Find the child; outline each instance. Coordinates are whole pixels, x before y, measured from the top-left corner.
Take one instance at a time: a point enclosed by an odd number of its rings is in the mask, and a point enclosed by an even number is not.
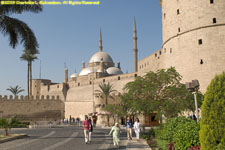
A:
[[[120,136],[120,128],[118,123],[115,123],[115,126],[113,126],[109,134],[110,136],[113,132],[113,142],[115,147],[119,147],[120,138],[119,140]]]

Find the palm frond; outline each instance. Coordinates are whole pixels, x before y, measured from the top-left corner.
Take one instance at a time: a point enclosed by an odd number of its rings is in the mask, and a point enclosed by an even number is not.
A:
[[[5,90],[11,91],[10,92],[14,95],[15,95],[15,96],[24,91],[25,90],[20,88],[22,87],[19,87],[18,85],[14,87],[11,86]]]
[[[19,42],[23,44],[23,46],[27,49],[32,49],[34,50],[38,48],[38,43],[35,36],[33,32],[26,23],[23,22],[17,19],[9,17],[4,15],[0,15],[0,30],[5,36],[8,35],[10,40],[10,47],[11,45],[14,49],[18,44]]]
[[[94,90],[101,95],[101,97],[105,98],[106,104],[108,104],[108,98],[112,98],[114,101],[114,97],[111,95],[112,93],[118,91],[113,89],[114,88],[112,84],[108,83],[107,84],[102,82],[99,84],[99,86],[100,90]]]
[[[22,54],[20,58],[21,60],[31,62],[37,59],[38,59],[36,55],[32,53],[34,53],[34,52],[30,50],[25,49],[23,54]]]

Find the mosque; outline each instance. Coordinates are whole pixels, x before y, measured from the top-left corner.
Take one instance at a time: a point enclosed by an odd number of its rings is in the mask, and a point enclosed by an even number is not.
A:
[[[182,75],[182,82],[185,83],[195,79],[199,80],[200,86],[200,90],[204,93],[212,78],[217,74],[219,74],[225,71],[225,52],[224,48],[225,38],[225,23],[224,19],[225,13],[225,0],[219,0],[159,0],[162,10],[162,27],[163,41],[161,49],[157,50],[152,54],[138,61],[137,33],[136,22],[134,19],[133,40],[134,73],[123,73],[120,67],[120,62],[115,63],[109,54],[103,51],[102,40],[102,36],[100,31],[99,44],[99,51],[93,55],[87,65],[83,61],[82,65],[82,69],[79,74],[75,73],[69,76],[67,67],[65,70],[64,83],[54,83],[48,79],[34,79],[32,82],[32,94],[34,97],[43,96],[58,96],[63,103],[63,115],[66,119],[72,116],[76,117],[95,112],[101,113],[101,107],[106,102],[94,91],[99,89],[100,82],[111,83],[117,91],[113,95],[116,100],[109,100],[109,103],[114,104],[119,104],[119,97],[123,92],[123,88],[127,82],[134,81],[136,76],[142,76],[149,71],[156,71],[164,68],[175,67],[178,72]],[[147,125],[155,124],[153,123],[154,114],[150,114],[149,116],[145,116],[142,121]]]

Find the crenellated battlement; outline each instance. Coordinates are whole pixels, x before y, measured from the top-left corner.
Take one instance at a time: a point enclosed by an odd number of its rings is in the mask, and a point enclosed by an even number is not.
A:
[[[43,96],[45,95],[39,96],[31,96],[29,99],[28,96],[22,96],[24,95],[19,96],[15,96],[15,97],[11,95],[7,96],[7,95],[2,96],[1,94],[0,96],[0,101],[12,101],[19,100],[17,101],[21,100],[20,101],[24,100],[22,101],[27,100],[60,100],[60,99],[59,95],[55,96],[48,96],[50,95]]]

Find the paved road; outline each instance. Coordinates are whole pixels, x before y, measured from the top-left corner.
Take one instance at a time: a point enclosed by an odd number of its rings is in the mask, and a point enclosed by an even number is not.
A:
[[[108,134],[110,130],[109,129],[105,129],[95,128],[94,131],[92,138],[92,142],[89,144],[85,144],[83,131],[81,127],[69,126],[65,126],[63,127],[53,128],[31,129],[13,130],[9,132],[12,133],[25,133],[29,135],[29,137],[12,141],[0,144],[0,150],[107,150],[113,150],[117,149],[113,147],[112,137],[107,135]],[[127,143],[122,140],[123,141],[119,149],[126,149],[126,147]],[[125,137],[125,132],[123,132],[121,136]]]

